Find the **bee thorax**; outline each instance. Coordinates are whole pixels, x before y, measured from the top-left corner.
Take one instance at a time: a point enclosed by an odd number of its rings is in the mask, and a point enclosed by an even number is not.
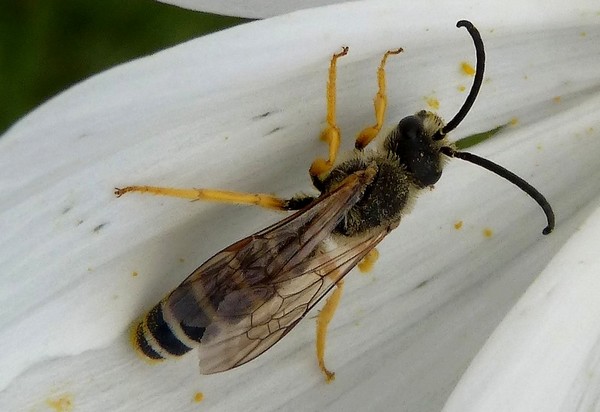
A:
[[[373,229],[398,223],[409,198],[409,189],[410,183],[403,168],[396,160],[388,156],[375,153],[363,154],[337,165],[322,183],[324,193],[331,191],[337,186],[348,176],[358,171],[365,170],[375,163],[377,171],[372,181],[367,187],[361,198],[356,204],[343,218],[337,226],[334,233],[346,236],[352,236],[364,234]]]

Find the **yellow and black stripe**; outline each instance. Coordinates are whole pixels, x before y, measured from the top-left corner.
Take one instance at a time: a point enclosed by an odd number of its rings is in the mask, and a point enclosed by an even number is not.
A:
[[[180,286],[150,310],[134,327],[132,331],[132,342],[137,351],[151,360],[161,360],[171,357],[180,357],[199,345],[206,328],[210,322],[210,319],[200,306],[194,295],[189,293],[190,289]]]

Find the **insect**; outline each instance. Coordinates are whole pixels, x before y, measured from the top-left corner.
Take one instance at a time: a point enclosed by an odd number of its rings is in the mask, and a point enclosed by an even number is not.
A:
[[[210,258],[146,314],[133,328],[132,338],[136,349],[146,357],[156,360],[182,355],[198,347],[201,372],[207,374],[228,370],[244,364],[260,355],[286,335],[324,297],[333,290],[320,313],[317,322],[317,359],[328,382],[335,376],[325,367],[324,354],[326,331],[341,296],[343,277],[361,262],[372,262],[376,255],[375,247],[392,230],[397,227],[408,204],[419,192],[434,185],[441,177],[444,157],[459,158],[483,167],[513,183],[534,199],[545,213],[548,222],[542,234],[549,234],[555,226],[554,214],[545,197],[529,184],[505,168],[476,155],[456,150],[446,135],[458,126],[472,106],[482,84],[485,62],[484,44],[478,31],[469,21],[461,20],[456,26],[466,28],[475,45],[477,64],[473,85],[461,109],[447,125],[437,114],[424,110],[402,119],[385,138],[379,150],[365,149],[382,128],[387,104],[385,77],[385,67],[388,57],[400,53],[402,49],[386,51],[377,71],[378,91],[374,99],[376,123],[359,132],[351,159],[335,163],[341,138],[335,115],[337,61],[348,53],[347,46],[331,57],[327,87],[327,124],[320,137],[330,146],[328,159],[317,158],[310,166],[309,173],[313,184],[320,193],[318,197],[300,195],[287,199],[265,194],[241,193],[207,189],[180,189],[146,186],[130,186],[114,190],[117,197],[130,192],[136,192],[222,202],[254,205],[279,210],[296,212],[277,223],[227,247]]]

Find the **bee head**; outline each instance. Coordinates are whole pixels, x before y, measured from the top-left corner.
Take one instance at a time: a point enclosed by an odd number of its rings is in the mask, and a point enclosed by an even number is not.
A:
[[[484,46],[480,35],[476,28],[468,21],[462,20],[457,23],[457,27],[465,27],[473,39],[476,51],[477,65],[474,82],[469,94],[459,111],[448,124],[444,124],[443,120],[434,113],[423,110],[412,116],[408,116],[401,120],[394,130],[388,135],[384,144],[384,149],[396,155],[401,163],[412,178],[414,184],[421,188],[435,184],[441,178],[442,168],[442,158],[441,154],[448,150],[452,150],[446,139],[446,135],[460,124],[471,108],[482,85],[485,60]]]
[[[384,143],[384,148],[395,155],[418,187],[424,187],[432,185],[438,181],[441,176],[442,168],[442,154],[448,157],[457,158],[467,161],[482,167],[492,172],[514,184],[534,199],[545,213],[548,223],[542,232],[545,236],[553,231],[555,224],[555,218],[553,210],[544,196],[532,186],[520,177],[494,162],[470,153],[455,150],[453,146],[447,142],[446,135],[457,127],[465,117],[471,108],[482,85],[485,62],[485,55],[483,42],[477,29],[468,21],[462,20],[457,23],[457,27],[465,27],[473,39],[476,51],[477,63],[474,81],[470,92],[458,113],[446,125],[437,114],[422,110],[413,116],[406,116],[387,137]]]
[[[433,185],[440,179],[442,171],[442,162],[439,148],[446,143],[444,138],[437,140],[433,139],[444,126],[444,122],[437,114],[423,110],[414,115],[403,118],[387,137],[384,143],[384,149],[394,154],[410,175],[417,186],[422,187]]]

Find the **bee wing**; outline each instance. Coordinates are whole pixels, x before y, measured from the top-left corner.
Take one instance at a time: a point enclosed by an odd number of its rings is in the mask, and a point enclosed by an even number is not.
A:
[[[237,318],[226,316],[214,321],[206,330],[199,351],[201,372],[207,374],[223,371],[239,366],[255,358],[271,347],[290,331],[308,312],[321,299],[330,291],[332,287],[363,259],[365,255],[383,239],[389,231],[385,229],[366,238],[353,239],[329,252],[309,257],[307,261],[289,269],[278,276],[276,281],[268,285],[263,285],[261,291],[249,289],[240,289],[234,294],[227,296],[226,299],[233,297],[237,305],[239,301],[254,300],[255,308],[248,313],[241,314]]]
[[[354,258],[348,255],[353,248],[349,246],[335,255],[317,255],[318,247],[331,233],[339,222],[360,198],[364,189],[372,180],[374,172],[368,169],[349,176],[337,189],[321,197],[311,205],[266,229],[239,241],[218,253],[198,268],[161,303],[164,315],[174,333],[185,342],[195,341],[200,343],[201,368],[203,373],[212,373],[229,369],[247,362],[266,350],[282,337],[335,283],[335,268],[339,268],[340,278],[352,268],[373,246],[360,248],[364,253],[354,252]],[[273,321],[279,322],[280,328],[275,330]],[[265,335],[264,326],[273,330]]]

